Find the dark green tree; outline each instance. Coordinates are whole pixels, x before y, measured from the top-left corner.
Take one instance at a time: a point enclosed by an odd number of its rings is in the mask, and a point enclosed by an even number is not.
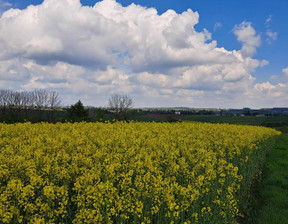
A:
[[[68,110],[68,117],[73,121],[86,121],[88,120],[89,110],[90,109],[85,109],[82,102],[79,100],[78,102],[71,106]]]
[[[97,111],[97,121],[104,121],[104,118],[105,110],[101,108],[98,108]]]

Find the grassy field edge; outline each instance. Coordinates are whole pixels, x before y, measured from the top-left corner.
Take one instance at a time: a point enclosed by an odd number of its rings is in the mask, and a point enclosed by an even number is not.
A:
[[[256,180],[252,189],[253,194],[251,202],[251,209],[248,214],[244,219],[242,223],[260,224],[286,224],[288,215],[288,171],[287,173],[288,165],[288,133],[283,134],[277,138],[274,150],[272,150],[267,154],[262,173],[260,180]]]

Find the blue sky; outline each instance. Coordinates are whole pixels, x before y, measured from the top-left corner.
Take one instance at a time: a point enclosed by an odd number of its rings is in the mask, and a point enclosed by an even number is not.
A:
[[[64,104],[70,104],[80,99],[86,104],[103,107],[110,95],[116,93],[132,95],[136,107],[157,106],[185,106],[194,107],[239,108],[248,106],[254,108],[267,107],[288,106],[288,36],[288,2],[284,0],[249,0],[223,0],[219,1],[207,0],[167,0],[163,1],[141,0],[106,0],[102,1],[82,0],[80,5],[79,0],[64,0],[56,4],[56,0],[35,1],[0,0],[0,13],[3,13],[0,22],[0,50],[7,53],[0,54],[0,88],[20,90],[39,88],[58,90]],[[160,17],[164,13],[167,17],[167,23]],[[21,38],[15,37],[27,32],[31,32]],[[50,24],[63,24],[58,26],[53,28]],[[74,12],[75,19],[69,18]],[[47,49],[47,44],[54,45]],[[33,9],[27,6],[36,5]],[[156,16],[152,8],[157,10]],[[174,13],[166,13],[173,9]],[[9,34],[16,38],[8,38]],[[131,7],[132,2],[137,6]],[[105,26],[101,25],[105,19]],[[89,48],[88,44],[94,47]]]

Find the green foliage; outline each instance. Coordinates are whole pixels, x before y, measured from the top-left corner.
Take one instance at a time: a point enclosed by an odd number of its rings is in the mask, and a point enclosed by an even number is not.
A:
[[[98,108],[97,111],[97,121],[104,121],[104,118],[105,110],[101,108]]]
[[[68,110],[68,117],[70,120],[78,122],[79,121],[86,121],[88,120],[89,110],[90,109],[85,109],[82,102],[79,100],[78,102],[71,106]]]

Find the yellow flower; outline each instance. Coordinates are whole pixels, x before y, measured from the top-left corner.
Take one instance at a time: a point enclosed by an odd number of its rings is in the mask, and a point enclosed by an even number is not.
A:
[[[118,223],[152,223],[161,220],[168,223],[199,223],[210,219],[212,215],[232,221],[239,209],[237,194],[243,181],[249,178],[241,172],[249,165],[248,161],[257,161],[257,156],[269,149],[269,141],[281,133],[269,128],[220,124],[209,124],[185,122],[181,123],[144,123],[138,122],[84,123],[59,123],[55,124],[41,123],[33,124],[29,123],[8,125],[0,123],[0,223],[20,222],[25,223],[114,223],[116,219]]]

